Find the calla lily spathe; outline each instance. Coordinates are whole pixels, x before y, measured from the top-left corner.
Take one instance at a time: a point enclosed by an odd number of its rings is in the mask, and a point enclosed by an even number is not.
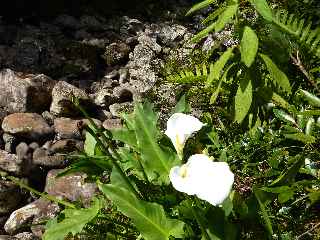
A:
[[[231,171],[227,163],[223,162],[215,162],[210,159],[207,155],[203,154],[195,154],[188,159],[187,163],[181,166],[176,166],[171,169],[169,177],[172,184],[175,189],[181,192],[183,192],[189,195],[195,195],[199,198],[206,201],[215,206],[222,204],[223,202],[228,196],[231,190],[234,180],[234,175]]]
[[[171,140],[179,156],[181,156],[182,155],[184,146],[188,138],[195,132],[200,130],[205,124],[204,124],[196,118],[190,115],[188,115],[181,113],[175,113],[168,119],[167,124],[167,128],[165,132],[165,133]]]

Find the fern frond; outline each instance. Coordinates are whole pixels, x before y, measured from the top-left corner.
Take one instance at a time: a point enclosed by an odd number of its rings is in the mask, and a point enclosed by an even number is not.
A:
[[[187,84],[194,83],[204,83],[208,76],[210,67],[209,69],[206,65],[207,64],[203,64],[199,66],[195,66],[195,68],[190,70],[191,69],[186,69],[176,73],[168,73],[167,80],[171,82],[183,84],[184,82],[184,84],[189,83]]]
[[[309,51],[315,53],[316,57],[320,57],[320,27],[311,30],[312,24],[311,22],[307,22],[303,19],[299,19],[293,14],[289,15],[287,11],[280,10],[276,10],[275,15],[274,13],[273,23],[279,27],[286,32],[292,35],[297,38],[299,42],[309,49]]]

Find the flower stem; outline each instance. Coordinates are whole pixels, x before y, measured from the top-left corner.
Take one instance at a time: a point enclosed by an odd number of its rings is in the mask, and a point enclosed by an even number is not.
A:
[[[8,176],[4,177],[10,180],[14,183],[18,185],[22,188],[26,189],[31,192],[37,195],[47,199],[54,202],[58,203],[67,207],[75,209],[77,207],[73,204],[68,202],[57,198],[51,195],[44,193],[42,193],[32,188],[25,184],[21,181],[14,177],[10,176]]]
[[[197,210],[195,208],[193,204],[193,202],[191,198],[187,201],[189,205],[189,206],[191,209],[192,213],[200,227],[203,235],[206,240],[211,240],[211,239],[208,234],[202,220],[201,219],[199,215]]]
[[[118,171],[120,174],[120,175],[125,182],[127,186],[138,198],[142,198],[142,196],[135,188],[126,175],[120,166],[117,161],[112,155],[109,151],[107,146],[104,145],[104,144],[94,131],[89,127],[86,128],[86,129],[95,139],[101,151],[108,156],[114,166]],[[115,150],[114,152],[116,152]]]

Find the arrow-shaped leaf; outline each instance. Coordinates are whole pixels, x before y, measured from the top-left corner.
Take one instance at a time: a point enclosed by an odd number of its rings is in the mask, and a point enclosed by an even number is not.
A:
[[[106,185],[104,184],[100,184],[99,187],[102,192],[109,198],[111,199],[120,212],[132,219],[133,222],[137,228],[140,232],[144,239],[149,240],[167,240],[170,236],[181,237],[183,230],[184,223],[178,220],[168,218],[165,214],[165,212],[162,206],[156,203],[152,203],[137,199],[134,195],[123,189],[116,186],[110,184]]]

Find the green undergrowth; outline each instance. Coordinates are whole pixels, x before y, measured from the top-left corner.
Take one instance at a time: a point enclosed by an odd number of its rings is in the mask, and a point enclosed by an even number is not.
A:
[[[166,81],[181,87],[176,94],[177,105],[171,109],[162,98],[162,103],[146,101],[134,104],[133,113],[122,113],[123,128],[108,130],[98,128],[76,99],[74,103],[91,123],[86,129],[85,151],[76,156],[70,156],[72,163],[61,175],[79,171],[86,172],[89,180],[97,184],[100,191],[92,200],[91,206],[83,206],[79,203],[57,202],[65,207],[61,214],[47,222],[43,240],[78,239],[143,239],[147,240],[184,239],[226,240],[241,239],[313,240],[320,239],[320,75],[320,32],[315,23],[316,15],[307,20],[305,14],[292,13],[292,6],[305,6],[298,10],[312,14],[316,1],[296,1],[232,0],[228,1],[206,0],[195,4],[186,15],[191,15],[204,8],[211,7],[202,23],[204,28],[191,39],[198,47],[188,59],[169,60],[165,69]],[[210,157],[209,161],[226,162],[234,176],[234,183],[228,195],[221,204],[211,204],[196,194],[190,195],[176,190],[170,177],[171,169],[180,165],[180,178],[188,177],[185,163],[197,153]],[[167,119],[175,113],[197,115],[203,124],[201,130],[193,131],[186,142],[181,145],[179,135],[172,139],[164,135]],[[207,53],[200,50],[204,40],[214,32],[219,33],[226,29],[231,31],[233,43],[228,47],[214,45]],[[205,184],[208,193],[216,191],[209,182]],[[164,97],[159,95],[150,96],[151,101]],[[165,117],[158,113],[166,107]]]

